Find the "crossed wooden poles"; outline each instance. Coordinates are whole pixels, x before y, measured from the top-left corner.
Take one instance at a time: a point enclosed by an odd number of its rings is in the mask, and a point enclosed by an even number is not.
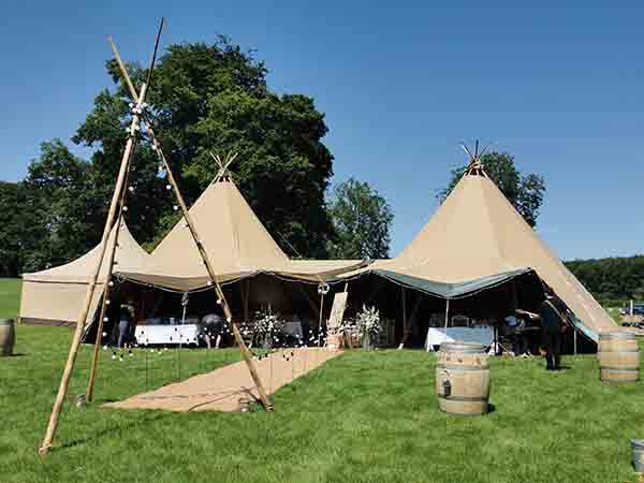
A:
[[[266,410],[272,410],[272,406],[258,374],[255,364],[236,323],[232,322],[232,312],[217,278],[211,262],[204,248],[161,146],[145,113],[146,106],[145,100],[150,84],[164,22],[162,17],[156,36],[152,55],[146,79],[137,91],[122,61],[115,44],[110,40],[115,57],[124,81],[133,100],[131,107],[132,118],[128,131],[127,139],[120,166],[103,233],[99,246],[99,258],[90,279],[80,314],[77,321],[68,356],[43,440],[39,449],[39,454],[44,457],[51,447],[57,429],[59,418],[68,389],[81,340],[82,334],[94,294],[100,271],[107,250],[108,240],[115,225],[113,244],[108,255],[107,266],[108,272],[103,294],[86,395],[88,401],[92,399],[105,317],[112,280],[113,266],[125,203],[131,160],[137,137],[137,133],[142,122],[152,143],[152,148],[157,154],[167,174],[168,181],[172,188],[186,223],[204,264],[209,278],[208,285],[212,286],[218,303],[222,306],[226,319],[232,327],[234,337],[250,373],[257,390],[262,404]],[[228,160],[226,165],[218,159],[221,174],[225,173],[227,165],[233,160]]]

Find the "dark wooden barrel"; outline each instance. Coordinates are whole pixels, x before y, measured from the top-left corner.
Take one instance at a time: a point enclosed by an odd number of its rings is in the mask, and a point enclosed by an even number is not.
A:
[[[439,408],[446,413],[461,415],[479,415],[487,413],[490,382],[490,373],[484,345],[460,342],[443,342],[440,347],[436,369],[436,391],[439,403]]]
[[[0,351],[2,356],[9,356],[12,354],[15,341],[15,332],[14,321],[11,319],[0,319]]]
[[[597,355],[600,367],[600,379],[605,382],[630,382],[639,380],[640,362],[640,352],[635,334],[625,331],[617,331],[613,332],[599,333],[598,351]]]

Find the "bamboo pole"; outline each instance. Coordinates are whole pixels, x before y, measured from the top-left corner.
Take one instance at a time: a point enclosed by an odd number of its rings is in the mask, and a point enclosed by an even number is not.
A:
[[[88,402],[92,402],[94,389],[97,366],[102,342],[102,337],[106,308],[110,293],[110,284],[112,283],[113,269],[115,258],[116,250],[118,246],[119,233],[122,226],[123,216],[122,216],[127,190],[123,189],[121,195],[115,233],[114,238],[113,245],[110,251],[107,267],[108,267],[108,273],[105,279],[105,283],[97,327],[97,331],[93,351],[92,358],[86,391],[86,397]],[[129,177],[129,169],[128,171],[123,186],[126,187]]]
[[[155,41],[153,53],[148,74],[148,82],[142,84],[139,95],[133,97],[135,105],[132,111],[133,115],[114,190],[100,243],[99,258],[87,288],[81,311],[78,319],[56,398],[51,412],[45,434],[38,452],[43,458],[50,449],[57,429],[59,417],[68,389],[82,335],[83,328],[87,318],[101,266],[105,256],[107,241],[115,220],[116,211],[121,198],[125,179],[130,165],[133,149],[136,139],[136,132],[139,128],[143,106],[156,56],[164,21],[162,18]]]
[[[216,276],[214,270],[197,233],[182,195],[159,142],[150,123],[144,116],[143,120],[154,147],[167,173],[169,183],[172,187],[191,235],[196,245],[206,269],[210,280],[209,284],[213,286],[217,298],[217,302],[221,304],[228,323],[232,325],[234,338],[239,346],[243,358],[248,368],[257,390],[262,404],[267,411],[271,411],[272,407],[255,366],[254,362],[237,326],[232,320],[232,313]],[[112,41],[112,47],[118,65],[132,97],[137,99],[137,94],[116,47]]]
[[[166,171],[169,182],[173,189],[174,193],[183,215],[184,219],[201,257],[209,277],[209,285],[213,286],[215,293],[218,298],[217,302],[222,306],[227,321],[232,327],[235,340],[239,346],[243,358],[248,368],[259,395],[261,403],[267,411],[272,410],[272,406],[262,383],[251,355],[242,337],[237,324],[232,321],[232,313],[226,298],[216,277],[214,269],[199,237],[182,195],[179,189],[171,169],[149,121],[144,118],[144,122],[147,130],[151,138],[155,149]]]
[[[444,320],[445,325],[445,329],[449,328],[448,327],[449,315],[450,299],[446,299],[445,314],[445,322]]]
[[[144,83],[137,101],[137,109],[133,111],[133,116],[116,183],[102,237],[99,252],[99,259],[90,280],[80,314],[77,320],[76,327],[54,405],[51,412],[45,434],[39,450],[40,456],[45,456],[50,448],[57,429],[59,417],[69,385],[82,335],[83,328],[88,315],[96,284],[107,246],[108,237],[114,224],[114,220],[123,187],[126,174],[130,164],[132,152],[136,137],[136,131],[140,122],[139,112],[147,91],[147,87]]]

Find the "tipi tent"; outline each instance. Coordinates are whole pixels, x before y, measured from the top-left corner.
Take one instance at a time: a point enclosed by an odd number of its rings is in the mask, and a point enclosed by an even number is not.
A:
[[[370,272],[405,286],[447,299],[464,297],[497,286],[532,270],[574,313],[578,329],[597,342],[599,332],[615,330],[615,323],[585,288],[542,241],[485,173],[480,164],[470,168],[414,240],[394,259],[377,261],[364,269],[343,276],[353,277],[361,273]]]
[[[84,255],[64,265],[37,272],[23,274],[23,278],[20,317],[22,321],[46,323],[75,323],[79,315],[87,287],[100,255],[99,247],[97,246]],[[144,271],[150,256],[136,241],[131,234],[126,224],[121,223],[115,255],[116,270],[133,271]],[[101,298],[103,285],[108,273],[108,257],[105,256],[100,269],[97,287],[94,293],[89,314],[94,314]],[[108,239],[108,252],[114,245],[117,226],[115,225]]]
[[[291,260],[280,248],[254,213],[229,176],[218,176],[206,189],[189,210],[190,217],[198,228],[202,244],[215,270],[220,283],[227,283],[264,273],[289,279],[315,282],[327,280],[341,273],[364,265],[363,261],[349,260]],[[118,274],[130,280],[163,288],[181,291],[197,290],[206,286],[209,280],[205,267],[196,249],[185,221],[181,218],[150,255],[150,262],[145,271],[124,270],[121,266]]]

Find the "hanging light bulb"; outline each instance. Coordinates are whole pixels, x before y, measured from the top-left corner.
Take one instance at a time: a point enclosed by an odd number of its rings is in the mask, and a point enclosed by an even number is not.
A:
[[[114,283],[111,279],[108,284],[111,288],[112,287],[114,286]]]
[[[166,184],[166,190],[168,190],[168,191],[172,189],[170,188],[172,188],[170,184]]]
[[[124,212],[127,212],[128,210],[128,209],[127,205],[124,205],[122,209],[123,209]]]
[[[176,211],[179,209],[178,205],[173,205],[173,210]]]
[[[135,192],[134,191],[134,187],[130,185],[128,188],[128,191],[131,193]]]

